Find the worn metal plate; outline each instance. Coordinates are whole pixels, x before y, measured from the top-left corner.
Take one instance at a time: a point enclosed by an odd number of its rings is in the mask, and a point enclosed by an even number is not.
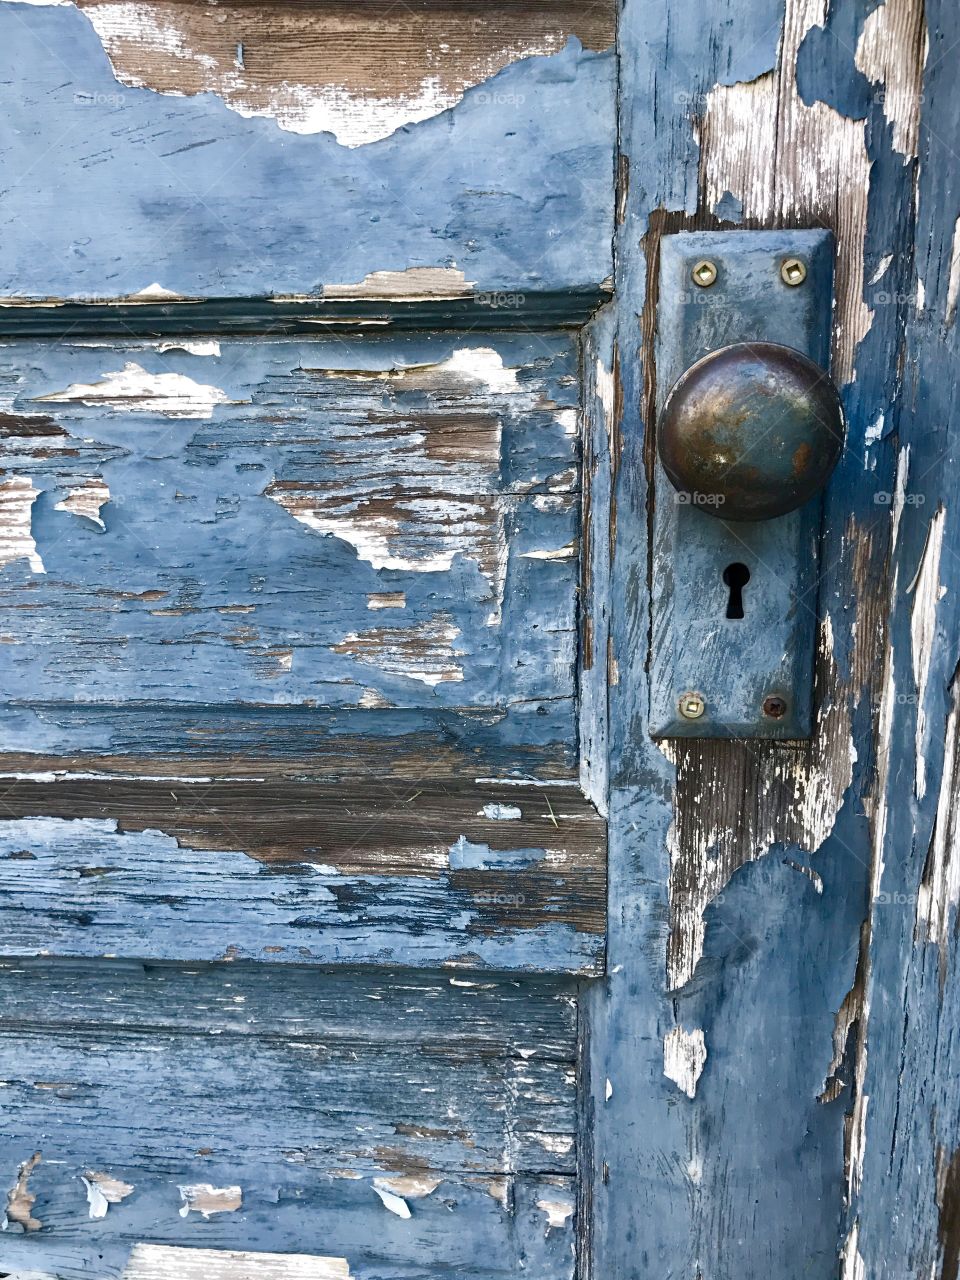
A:
[[[807,737],[811,734],[813,664],[817,622],[817,545],[820,517],[819,499],[785,516],[755,523],[725,521],[697,506],[693,496],[676,492],[658,461],[656,471],[650,729],[654,737],[741,737],[787,739]],[[829,231],[801,231],[683,233],[663,239],[661,252],[657,362],[657,412],[680,375],[702,356],[729,343],[772,340],[802,352],[826,368],[829,360],[832,307],[833,241]],[[793,255],[808,266],[804,284],[794,288],[781,281],[780,264]],[[731,591],[723,575],[732,566],[742,585],[742,617],[727,617]],[[689,690],[700,694],[706,708],[696,720],[679,715],[678,700]],[[716,283],[700,289],[691,279],[692,267],[703,258],[717,266]],[[763,703],[769,696],[783,699],[787,710],[778,720],[763,714]]]

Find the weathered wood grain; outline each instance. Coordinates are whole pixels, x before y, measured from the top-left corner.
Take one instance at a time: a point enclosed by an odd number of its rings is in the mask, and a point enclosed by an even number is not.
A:
[[[0,1158],[10,1187],[23,1160],[40,1151],[26,1181],[38,1227],[26,1231],[11,1221],[0,1238],[1,1264],[44,1270],[68,1280],[88,1274],[92,1249],[104,1280],[164,1262],[163,1247],[289,1253],[342,1258],[352,1278],[421,1275],[425,1255],[435,1275],[514,1275],[523,1261],[543,1276],[571,1274],[576,1007],[572,988],[512,980],[469,981],[411,973],[366,977],[289,970],[282,992],[263,970],[238,965],[196,969],[30,962],[0,967],[0,1060],[5,1057]]]
[[[494,345],[436,337],[415,340],[206,343],[177,342],[112,346],[7,344],[0,354],[8,407],[0,447],[6,508],[2,576],[5,701],[17,703],[59,702],[69,686],[73,702],[345,706],[492,706],[573,696],[578,479],[576,353],[565,338],[507,338]]]
[[[615,7],[608,2],[577,7],[562,0],[557,4],[439,5],[145,5],[0,4],[0,80],[8,86],[10,125],[0,149],[5,175],[0,252],[0,297],[7,299],[139,299],[299,297],[363,285],[373,297],[383,296],[383,272],[397,276],[395,295],[409,297],[407,270],[436,272],[427,291],[445,298],[472,289],[484,294],[595,289],[610,274],[616,65],[609,45]],[[303,135],[283,125],[336,130],[349,144],[380,136],[364,145],[343,145],[331,131]]]
[[[228,1250],[185,1249],[166,1246],[136,1245],[132,1251],[124,1272],[124,1280],[237,1280],[244,1275],[256,1275],[262,1280],[351,1280],[347,1260],[327,1257]]]
[[[391,783],[330,783],[66,778],[59,780],[9,780],[0,787],[0,951],[7,955],[55,954],[200,960],[250,958],[277,964],[402,964],[595,973],[602,964],[605,914],[605,825],[572,782],[562,787],[498,786],[432,778]]]
[[[590,1065],[580,1122],[594,1139],[583,1210],[590,1223],[582,1248],[585,1273],[744,1277],[836,1275],[843,1236],[841,1155],[851,1099],[846,1054],[867,886],[870,838],[864,807],[874,777],[873,695],[882,675],[885,563],[893,482],[885,416],[897,391],[903,293],[909,293],[914,190],[912,163],[895,145],[906,136],[889,121],[919,65],[923,41],[911,36],[890,59],[885,86],[869,83],[860,66],[878,79],[876,27],[891,6],[877,6],[868,26],[860,3],[650,4],[626,5],[620,27],[622,104],[619,256],[614,315],[590,327],[587,366],[598,368],[587,403],[593,451],[609,459],[595,471],[615,477],[610,510],[594,510],[594,559],[594,577],[609,575],[611,654],[607,667],[611,753],[608,980],[584,1002],[584,1049]],[[819,591],[818,728],[811,747],[706,742],[658,750],[647,739],[648,581],[670,567],[651,562],[648,533],[653,469],[658,245],[662,233],[722,227],[830,226],[838,238],[838,297],[833,364],[850,426],[848,450],[827,494]],[[918,24],[900,14],[895,30],[915,33]],[[634,359],[641,316],[642,360]]]
[[[935,1],[920,11],[919,40],[930,39],[921,78],[905,74],[895,51],[918,37],[913,6],[888,4],[869,19],[869,74],[886,79],[885,109],[896,144],[918,149],[916,246],[900,305],[906,319],[902,391],[890,409],[899,469],[892,504],[893,546],[886,607],[889,621],[876,716],[879,766],[870,806],[872,845],[870,899],[858,978],[848,1003],[849,1046],[837,1074],[850,1081],[853,1104],[848,1124],[844,1280],[922,1275],[955,1280],[960,1269],[960,1026],[958,1022],[958,772],[958,638],[960,634],[957,517],[960,489],[957,299],[960,273],[955,154],[960,145],[955,49],[960,30],[956,8]]]
[[[152,0],[133,9],[122,0],[77,0],[102,42],[120,83],[180,96],[214,92],[242,116],[265,116],[296,133],[332,132],[342,144],[356,146],[388,136],[400,128],[455,106],[466,91],[517,59],[558,52],[572,35],[586,48],[602,50],[613,44],[615,5],[609,0],[582,7],[565,0],[543,0],[531,5],[509,0],[484,5],[462,0],[419,0],[398,10],[387,0],[353,4],[327,0],[201,4]]]

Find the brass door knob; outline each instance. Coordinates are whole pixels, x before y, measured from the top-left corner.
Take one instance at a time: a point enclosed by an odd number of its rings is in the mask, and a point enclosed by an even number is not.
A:
[[[724,520],[759,521],[783,515],[805,504],[823,489],[843,450],[844,418],[838,391],[827,373],[804,354],[769,341],[732,344],[712,352],[692,365],[673,386],[659,417],[657,433],[661,462],[670,480],[687,501]]]

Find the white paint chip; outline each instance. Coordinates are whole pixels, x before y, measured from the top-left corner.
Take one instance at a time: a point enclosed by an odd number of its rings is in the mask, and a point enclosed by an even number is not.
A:
[[[125,296],[120,300],[127,302],[180,301],[186,300],[183,295],[162,286],[157,281],[137,291]]]
[[[955,322],[958,302],[960,298],[960,216],[955,224],[952,246],[945,314],[946,326],[951,326]]]
[[[242,1207],[242,1189],[238,1186],[218,1188],[207,1183],[179,1186],[183,1204],[179,1212],[181,1217],[185,1218],[192,1212],[199,1212],[205,1220],[216,1214],[234,1212]]]
[[[943,957],[950,944],[952,920],[960,899],[960,817],[957,810],[955,789],[957,773],[957,747],[960,734],[960,691],[954,681],[952,703],[947,717],[941,778],[934,829],[922,882],[919,887],[916,909],[916,936],[938,945]]]
[[[324,284],[322,296],[327,300],[357,299],[402,300],[407,301],[451,299],[469,295],[476,283],[466,281],[464,272],[454,267],[411,267],[401,271],[383,270],[370,273],[359,282],[348,284]]]
[[[556,1155],[565,1155],[570,1153],[574,1146],[574,1136],[567,1134],[561,1134],[538,1132],[533,1132],[530,1136],[549,1152]]]
[[[162,342],[156,345],[156,350],[161,353],[173,351],[179,351],[198,356],[206,356],[219,357],[221,353],[221,346],[219,341],[215,339],[182,339]]]
[[[574,541],[560,548],[552,549],[539,549],[520,553],[520,558],[527,559],[549,561],[555,561],[575,558],[578,552],[578,544]]]
[[[419,1175],[400,1175],[374,1179],[373,1186],[378,1192],[385,1191],[405,1200],[425,1198],[434,1192],[441,1183],[442,1178],[421,1174]]]
[[[150,373],[134,362],[127,362],[121,370],[104,374],[99,383],[73,383],[64,390],[33,398],[38,402],[58,403],[78,400],[89,407],[107,407],[118,410],[154,413],[177,418],[210,419],[216,405],[232,403],[223,390],[214,386],[197,382],[185,375],[177,373]]]
[[[680,1027],[675,1027],[664,1038],[664,1075],[675,1083],[690,1098],[695,1097],[699,1079],[705,1065],[707,1057],[704,1034],[699,1027],[689,1032]]]
[[[913,675],[917,694],[917,710],[915,744],[915,796],[921,801],[926,793],[926,694],[931,662],[937,638],[937,606],[945,591],[940,582],[940,567],[945,525],[945,509],[941,506],[936,512],[928,525],[925,543],[917,571],[906,592],[913,595],[911,617],[911,642]]]
[[[88,1170],[81,1178],[86,1190],[90,1218],[95,1220],[105,1218],[110,1205],[119,1204],[135,1190],[134,1186],[107,1174]]]
[[[513,821],[522,819],[522,811],[518,806],[496,803],[488,803],[483,806],[478,815],[494,821]]]
[[[402,1219],[409,1219],[412,1215],[409,1207],[404,1199],[374,1182],[373,1187],[374,1192],[378,1195],[385,1207],[392,1213]]]
[[[542,1199],[537,1201],[537,1207],[547,1215],[547,1230],[562,1228],[574,1212],[574,1206],[571,1201]]]

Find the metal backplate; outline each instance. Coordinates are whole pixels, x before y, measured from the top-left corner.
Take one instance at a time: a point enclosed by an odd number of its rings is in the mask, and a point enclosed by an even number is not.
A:
[[[817,627],[817,558],[821,500],[784,516],[759,522],[725,521],[697,506],[698,496],[677,493],[658,461],[656,466],[652,585],[651,732],[655,737],[729,737],[793,739],[811,735],[813,666]],[[829,359],[832,312],[833,240],[828,231],[687,232],[664,238],[661,244],[657,362],[657,410],[680,375],[705,354],[731,343],[770,340],[801,351],[826,369]],[[730,565],[745,566],[750,578],[742,588],[742,618],[727,617],[731,591],[723,575]],[[804,264],[807,275],[800,285],[788,285],[780,275],[783,262],[794,257]],[[692,279],[693,268],[705,261],[716,266],[716,280],[705,288]],[[695,694],[691,709],[703,713],[690,719],[679,712],[684,694]],[[783,713],[775,717],[764,712],[764,704]],[[733,580],[746,576],[736,568]]]

